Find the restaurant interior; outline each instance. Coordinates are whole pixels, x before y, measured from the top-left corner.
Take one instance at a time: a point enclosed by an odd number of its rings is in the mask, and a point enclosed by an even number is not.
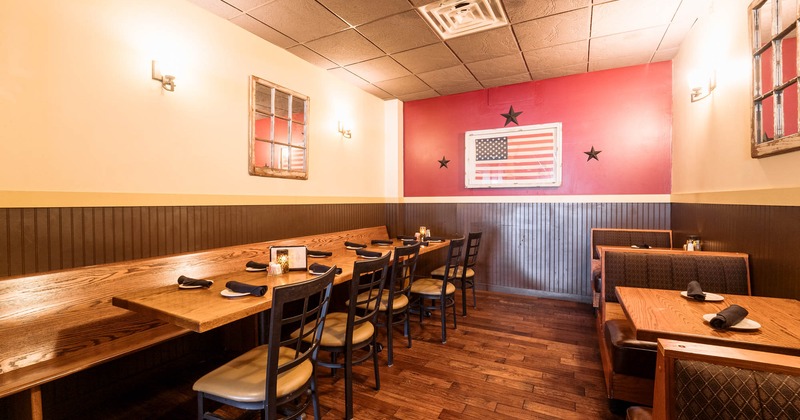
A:
[[[0,177],[0,419],[134,418],[194,418],[206,408],[222,418],[267,418],[273,414],[237,408],[229,399],[198,406],[198,379],[258,345],[273,345],[266,330],[281,285],[329,276],[273,266],[270,247],[301,246],[307,263],[335,265],[343,272],[331,276],[330,312],[349,312],[357,279],[384,275],[385,293],[410,265],[394,255],[415,255],[408,301],[405,324],[379,325],[361,343],[362,363],[331,368],[331,354],[356,352],[321,342],[311,384],[305,418],[679,418],[684,408],[704,418],[718,418],[722,385],[706,384],[691,395],[710,395],[704,403],[675,391],[679,370],[705,363],[726,374],[735,369],[782,380],[782,389],[758,383],[758,408],[730,408],[730,417],[800,418],[800,134],[798,126],[797,0],[445,0],[94,0],[29,2],[5,0],[0,18],[0,102],[3,134]],[[533,178],[483,166],[499,143],[507,160],[515,138],[545,136],[546,162]],[[231,299],[229,280],[269,285],[267,290]],[[714,316],[733,306],[747,311],[718,329]],[[180,277],[215,281],[189,291],[175,282]],[[268,265],[257,273],[245,272],[245,261]],[[702,298],[692,299],[693,283],[703,284]],[[208,298],[174,302],[205,291]],[[320,261],[304,250],[329,252]],[[438,287],[433,294],[421,291],[424,282]],[[358,244],[384,257],[372,260]],[[402,253],[417,241],[417,254]],[[159,304],[181,306],[174,313]]]

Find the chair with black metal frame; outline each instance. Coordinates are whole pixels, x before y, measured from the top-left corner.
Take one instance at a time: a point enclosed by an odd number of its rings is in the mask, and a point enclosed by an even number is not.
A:
[[[467,289],[472,289],[473,308],[477,308],[477,302],[475,292],[475,267],[477,263],[477,256],[481,241],[482,232],[469,232],[466,243],[467,247],[463,261],[457,267],[454,273],[451,272],[449,277],[453,280],[459,280],[462,297],[462,316],[467,316],[467,296],[466,298]],[[432,278],[440,279],[444,278],[445,266],[441,266],[430,273]]]
[[[283,418],[296,418],[302,416],[309,404],[313,404],[314,418],[320,418],[316,380],[316,361],[330,299],[336,266],[327,272],[311,280],[274,287],[272,297],[272,306],[270,313],[268,343],[258,346],[198,379],[192,388],[198,392],[198,419],[218,418],[212,414],[204,412],[204,400],[208,399],[245,410],[259,410],[263,419],[277,419],[279,407]],[[286,328],[293,330],[299,327],[305,332],[302,337],[294,336],[283,339],[281,332]]]
[[[345,389],[345,419],[353,418],[352,366],[373,357],[376,390],[380,389],[378,358],[376,318],[378,313],[379,304],[388,274],[388,266],[391,254],[387,252],[381,258],[354,262],[348,297],[348,312],[330,312],[326,318],[325,328],[320,343],[320,350],[330,352],[331,362],[317,361],[318,366],[329,367],[334,375],[337,369],[344,369]],[[340,354],[345,358],[343,362],[336,361]],[[353,356],[355,351],[364,351],[357,357]]]
[[[384,316],[384,323],[378,325],[387,327],[387,366],[393,366],[393,325],[404,323],[404,335],[408,341],[407,347],[411,349],[412,343],[409,321],[409,294],[416,267],[421,244],[417,242],[413,245],[395,247],[392,267],[390,271],[390,276],[382,294],[379,311]],[[361,304],[359,308],[365,310],[366,306]],[[365,299],[360,295],[358,301]]]
[[[446,344],[446,310],[449,306],[453,308],[453,329],[457,329],[455,302],[454,294],[456,289],[452,281],[451,273],[454,273],[461,259],[465,239],[462,237],[457,239],[451,239],[448,249],[447,254],[444,273],[444,278],[440,279],[430,278],[425,278],[415,279],[410,290],[410,295],[417,300],[420,317],[420,323],[422,323],[423,317],[428,310],[441,310],[441,342]],[[432,301],[431,306],[425,306],[425,299]]]

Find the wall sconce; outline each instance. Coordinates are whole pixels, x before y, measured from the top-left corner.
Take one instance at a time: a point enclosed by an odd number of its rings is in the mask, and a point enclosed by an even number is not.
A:
[[[710,95],[716,86],[715,71],[701,72],[697,71],[690,74],[689,79],[689,83],[691,91],[690,97],[692,102],[698,101]]]
[[[171,92],[174,91],[176,85],[174,81],[175,76],[171,75],[162,75],[159,69],[155,60],[152,60],[152,79],[160,81],[163,89]]]
[[[345,138],[350,139],[351,137],[351,129],[345,127],[344,123],[341,121],[339,121],[338,126],[338,132]]]

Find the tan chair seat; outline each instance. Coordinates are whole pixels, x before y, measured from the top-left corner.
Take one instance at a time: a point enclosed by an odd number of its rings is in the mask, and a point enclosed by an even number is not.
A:
[[[265,400],[266,380],[266,369],[268,345],[262,345],[251,350],[209,373],[204,376],[196,382],[192,388],[196,391],[216,395],[222,395],[232,400],[242,402],[259,402]],[[313,372],[311,360],[307,360],[278,376],[277,383],[277,398],[285,396],[301,388],[310,378]],[[294,359],[296,353],[292,349],[280,347],[279,364],[283,364]]]
[[[396,294],[394,298],[392,307],[394,312],[409,305],[409,299],[403,294]],[[387,311],[389,294],[389,290],[384,290],[381,297],[379,311],[383,312]],[[373,310],[376,301],[374,300],[366,304],[363,303],[356,306],[361,309],[366,309]],[[367,293],[363,293],[357,296],[357,301],[367,301],[368,297]],[[351,304],[348,300],[347,305]]]
[[[430,272],[432,277],[443,278],[445,273],[445,266],[442,266]],[[451,279],[458,278],[462,277],[463,270],[463,266],[458,266],[455,270],[451,269]],[[467,277],[474,277],[475,275],[474,270],[468,267],[467,272]],[[455,275],[452,275],[453,271],[455,271]]]
[[[345,345],[345,340],[347,317],[347,313],[336,312],[328,314],[325,320],[322,337],[320,342],[322,347],[340,347]],[[371,340],[374,333],[374,325],[370,322],[366,322],[355,327],[353,334],[353,343],[360,343]]]
[[[423,278],[421,279],[415,280],[410,289],[411,293],[423,295],[431,295],[438,296],[441,294],[442,284],[443,280],[428,278]],[[447,281],[446,290],[447,295],[455,293],[455,286],[451,283]]]

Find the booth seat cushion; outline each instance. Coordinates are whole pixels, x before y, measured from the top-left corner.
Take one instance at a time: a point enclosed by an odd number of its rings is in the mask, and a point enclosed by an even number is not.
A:
[[[652,408],[648,407],[636,406],[632,406],[627,409],[626,416],[626,420],[652,420],[653,416]]]
[[[630,321],[619,319],[606,320],[604,327],[605,339],[610,351],[614,373],[646,378],[654,378],[658,343],[636,340]]]

